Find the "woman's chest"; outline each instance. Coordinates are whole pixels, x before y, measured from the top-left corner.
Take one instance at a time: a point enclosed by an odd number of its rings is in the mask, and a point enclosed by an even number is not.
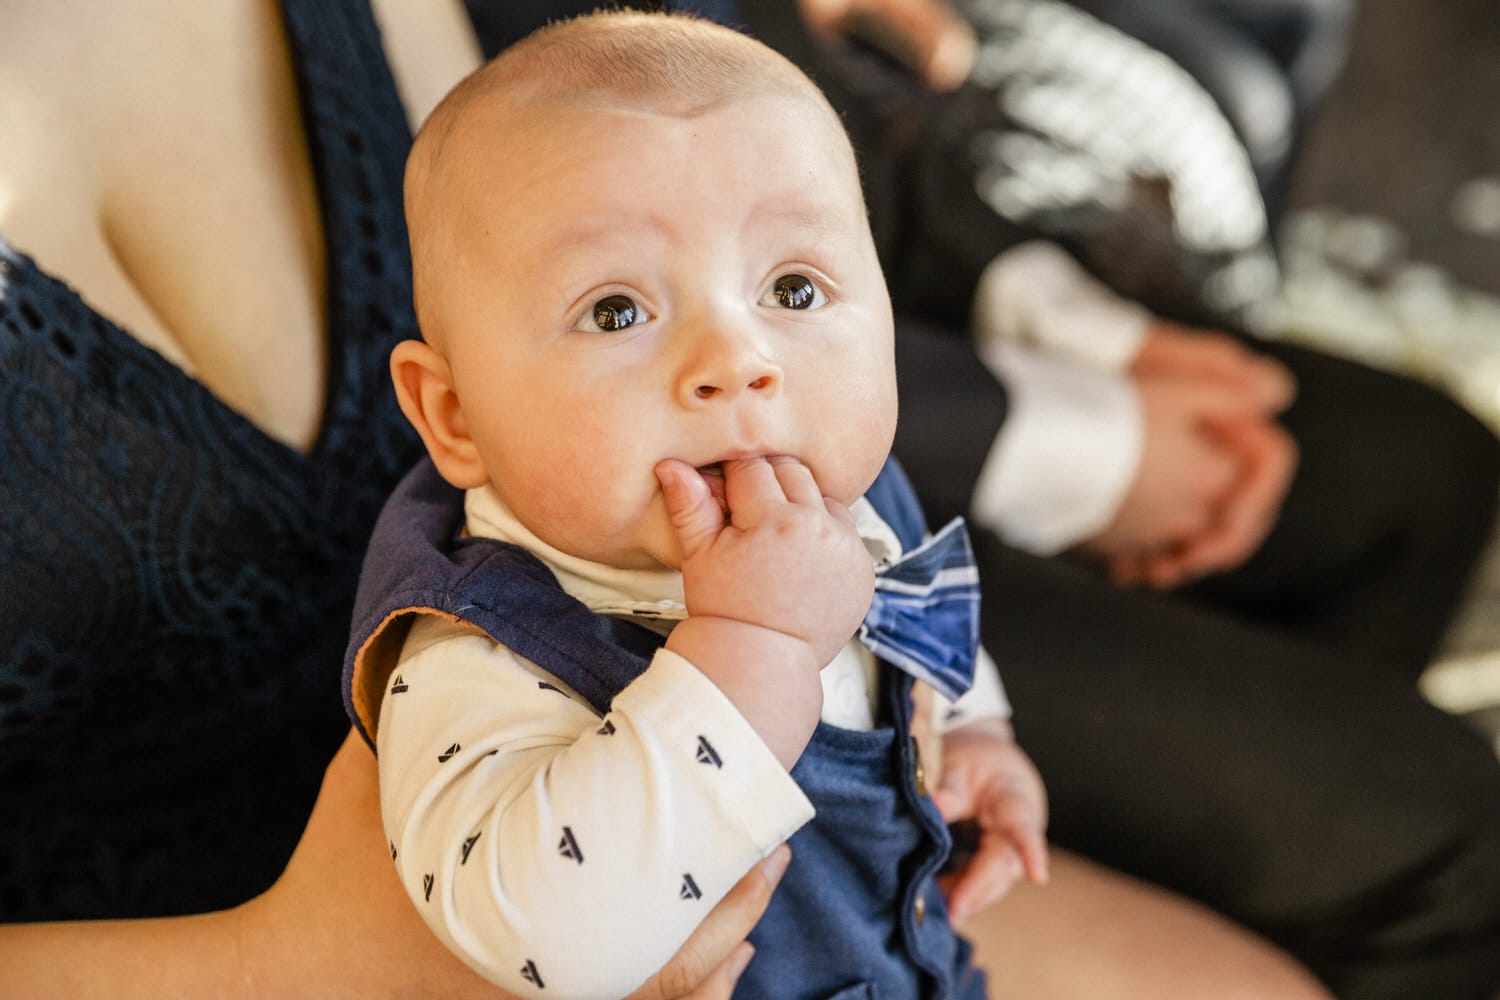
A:
[[[323,229],[291,53],[276,3],[186,5],[167,2],[139,17],[106,10],[97,14],[122,23],[79,34],[65,60],[63,19],[33,16],[29,34],[10,44],[53,54],[46,60],[7,50],[8,68],[0,71],[0,123],[6,124],[0,158],[0,235],[73,286],[90,305],[205,385],[220,399],[282,442],[304,448],[313,441],[322,409],[325,359]],[[176,13],[182,21],[169,30],[153,22]]]

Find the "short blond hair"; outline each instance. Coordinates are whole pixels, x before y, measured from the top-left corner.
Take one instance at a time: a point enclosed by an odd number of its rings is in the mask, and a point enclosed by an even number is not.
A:
[[[514,45],[459,83],[438,107],[424,128],[439,127],[450,113],[461,112],[466,104],[503,87],[513,103],[548,95],[582,97],[592,93],[688,108],[747,94],[786,89],[827,104],[821,92],[793,63],[755,39],[692,14],[601,11],[548,24]]]
[[[689,117],[730,99],[769,94],[800,98],[826,111],[831,127],[843,133],[841,120],[817,86],[792,62],[754,38],[693,15],[671,12],[601,11],[549,24],[514,45],[461,81],[436,107],[416,136],[406,170],[405,199],[413,262],[413,281],[419,321],[424,319],[423,289],[432,282],[431,272],[445,263],[435,244],[441,239],[429,226],[432,206],[426,204],[430,179],[442,163],[448,142],[472,116],[489,107],[521,109],[551,101],[603,99]],[[430,340],[429,322],[420,323]]]

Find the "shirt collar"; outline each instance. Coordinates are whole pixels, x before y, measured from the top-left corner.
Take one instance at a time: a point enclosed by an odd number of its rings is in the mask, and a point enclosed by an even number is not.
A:
[[[681,572],[664,567],[653,569],[622,569],[564,553],[541,540],[515,517],[491,485],[468,490],[465,496],[466,529],[469,535],[515,544],[537,557],[556,577],[562,589],[596,613],[652,621],[675,622],[687,617]],[[855,526],[878,569],[898,559],[903,553],[898,537],[866,498],[860,497],[849,507]]]

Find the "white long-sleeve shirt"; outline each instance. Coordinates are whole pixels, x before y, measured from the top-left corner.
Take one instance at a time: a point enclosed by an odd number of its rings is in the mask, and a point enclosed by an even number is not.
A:
[[[812,806],[733,704],[691,662],[660,649],[645,672],[616,697],[605,720],[547,671],[465,626],[432,617],[416,621],[404,643],[393,686],[403,689],[382,699],[377,732],[383,817],[401,879],[424,917],[450,949],[492,982],[523,994],[542,980],[551,995],[579,998],[623,996],[661,967],[719,898],[751,867],[812,817]],[[545,545],[515,520],[491,489],[472,490],[465,501],[469,533],[522,544],[549,565],[564,589],[595,611],[671,622],[684,616],[680,574],[616,569],[567,556]],[[850,729],[872,726],[875,667],[867,651],[852,642],[823,673],[824,720]],[[984,659],[971,692],[936,717],[945,728],[1010,711],[991,661]],[[851,511],[875,558],[899,556],[899,542],[866,501]]]
[[[1110,292],[1055,243],[1034,240],[997,256],[982,274],[973,305],[972,333],[981,359],[1008,389],[1008,412],[979,476],[972,499],[971,516],[1017,547],[1042,555],[1055,554],[1097,533],[1113,518],[1138,472],[1145,437],[1139,395],[1124,371],[1138,353],[1152,318],[1145,309]]]

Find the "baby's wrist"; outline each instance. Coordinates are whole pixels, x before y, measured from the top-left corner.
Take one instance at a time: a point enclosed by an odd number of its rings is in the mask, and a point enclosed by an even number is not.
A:
[[[743,664],[755,664],[757,673],[765,678],[766,672],[794,674],[811,673],[815,675],[822,667],[813,644],[798,636],[761,624],[720,615],[691,615],[674,628],[666,643],[667,647],[692,662],[710,676],[719,670],[731,672]]]
[[[714,616],[691,616],[675,627],[665,646],[689,662],[720,689],[788,770],[795,764],[817,724],[822,710],[821,665],[813,647],[803,639],[758,624]]]

